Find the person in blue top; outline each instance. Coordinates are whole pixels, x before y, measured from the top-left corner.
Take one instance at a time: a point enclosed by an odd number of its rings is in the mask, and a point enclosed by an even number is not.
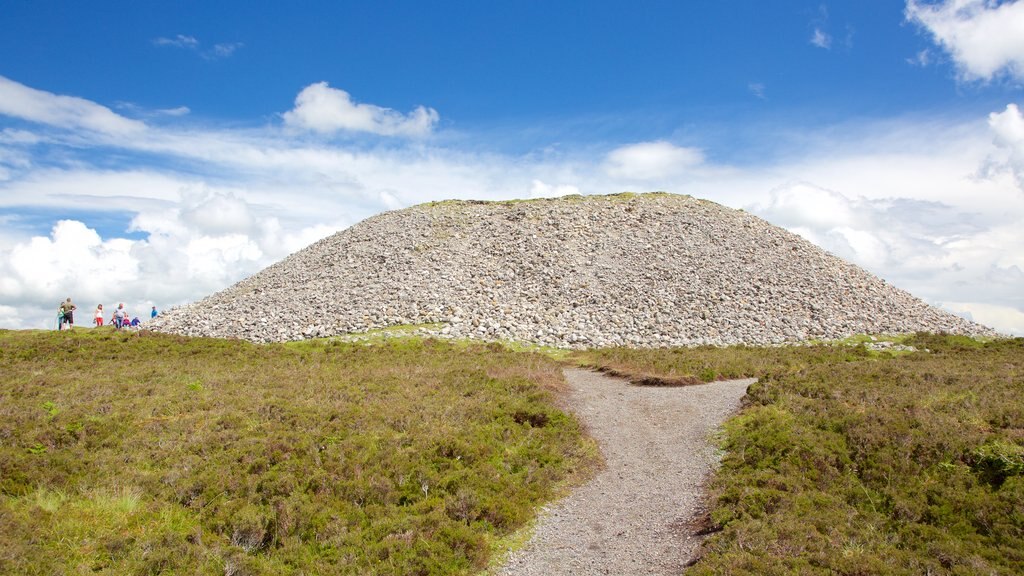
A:
[[[156,318],[158,314],[158,312],[156,306],[153,306],[151,312],[151,318]]]

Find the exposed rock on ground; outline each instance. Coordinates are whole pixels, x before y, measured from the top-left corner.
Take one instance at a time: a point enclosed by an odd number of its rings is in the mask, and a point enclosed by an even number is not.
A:
[[[357,333],[391,326],[433,324],[417,332],[445,337],[522,341],[561,347],[726,345],[742,343],[758,345],[841,338],[860,333],[896,334],[923,331],[994,336],[993,330],[939,310],[797,236],[749,214],[687,196],[664,194],[624,194],[512,202],[451,201],[432,203],[380,214],[312,245],[225,290],[190,305],[171,310],[148,324],[156,330],[181,334],[241,338],[258,342],[283,341]]]

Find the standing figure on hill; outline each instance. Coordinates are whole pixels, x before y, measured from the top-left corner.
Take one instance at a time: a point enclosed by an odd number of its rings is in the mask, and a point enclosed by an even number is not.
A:
[[[116,328],[120,329],[126,326],[128,322],[128,315],[127,311],[124,307],[124,303],[119,303],[118,307],[115,311],[114,315],[115,319],[115,324]]]
[[[73,311],[77,308],[72,302],[71,297],[68,297],[65,302],[61,304],[60,309],[62,316],[61,324],[67,324],[70,331],[73,327],[74,320],[73,317]]]
[[[151,319],[157,317],[158,313],[156,306],[153,306],[151,312]]]
[[[94,322],[97,327],[102,327],[104,323],[103,316],[103,305],[99,303],[95,311]]]

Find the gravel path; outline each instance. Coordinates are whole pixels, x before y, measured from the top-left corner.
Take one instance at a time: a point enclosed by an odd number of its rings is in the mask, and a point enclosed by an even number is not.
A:
[[[498,575],[560,575],[607,574],[626,575],[679,574],[700,543],[687,527],[701,512],[701,488],[717,461],[716,451],[708,444],[709,433],[733,412],[753,379],[725,381],[690,387],[634,387],[624,380],[585,370],[565,369],[565,375],[570,386],[569,407],[580,417],[601,447],[607,466],[594,479],[542,512],[532,539],[523,549],[510,556]]]

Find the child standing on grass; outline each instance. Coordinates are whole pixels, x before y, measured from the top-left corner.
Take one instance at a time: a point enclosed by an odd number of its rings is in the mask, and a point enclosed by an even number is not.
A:
[[[95,312],[95,316],[94,320],[96,327],[102,327],[104,322],[103,317],[103,304],[98,304]]]

